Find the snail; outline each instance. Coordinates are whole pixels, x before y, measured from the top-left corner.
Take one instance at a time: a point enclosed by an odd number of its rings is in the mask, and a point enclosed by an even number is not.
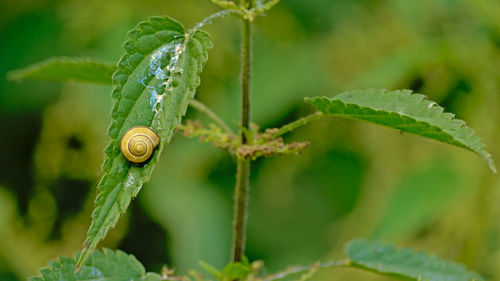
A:
[[[123,155],[127,160],[133,163],[140,164],[146,162],[151,156],[154,150],[158,145],[160,141],[160,138],[151,128],[143,126],[135,126],[126,131],[124,135],[121,140],[120,148]]]

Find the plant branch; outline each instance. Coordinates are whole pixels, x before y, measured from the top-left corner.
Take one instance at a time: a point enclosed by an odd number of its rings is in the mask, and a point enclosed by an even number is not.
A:
[[[243,11],[231,9],[226,9],[217,12],[207,17],[200,22],[191,29],[188,33],[185,40],[189,40],[195,32],[199,30],[205,26],[205,25],[212,24],[215,19],[223,18],[230,15],[234,14],[238,15],[242,18],[244,16],[242,12]]]
[[[325,116],[323,113],[318,111],[313,114],[304,117],[292,122],[285,125],[280,128],[275,132],[271,135],[275,138],[279,137],[289,132],[294,130],[299,127],[307,124],[312,121],[314,121],[320,119]]]
[[[191,99],[189,102],[190,106],[205,114],[228,133],[232,135],[234,135],[234,133],[228,125],[224,122],[222,118],[221,118],[214,112],[208,107],[206,105],[195,99]]]
[[[248,190],[250,170],[250,160],[238,158],[237,163],[237,171],[235,191],[235,201],[233,227],[233,237],[232,262],[240,262],[244,254],[246,226]],[[251,20],[243,18],[242,23],[241,71],[241,91],[242,95],[241,124],[242,128],[240,133],[241,137],[241,144],[244,145],[249,142],[246,133],[250,128],[250,96],[251,90],[250,86],[251,72]],[[252,8],[252,0],[241,0],[241,8],[249,9]]]

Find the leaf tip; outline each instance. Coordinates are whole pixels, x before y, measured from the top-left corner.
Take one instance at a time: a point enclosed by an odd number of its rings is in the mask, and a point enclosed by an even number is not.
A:
[[[23,80],[21,75],[20,74],[20,70],[12,70],[8,72],[7,72],[6,76],[6,80],[8,81],[19,82]]]
[[[484,150],[482,150],[479,154],[486,162],[490,170],[495,174],[497,174],[497,169],[494,161],[491,154],[487,152]]]
[[[490,156],[487,160],[490,170],[494,173],[497,174],[497,169],[495,164],[492,158]]]
[[[314,100],[320,97],[304,97],[304,102],[311,104],[313,104]]]

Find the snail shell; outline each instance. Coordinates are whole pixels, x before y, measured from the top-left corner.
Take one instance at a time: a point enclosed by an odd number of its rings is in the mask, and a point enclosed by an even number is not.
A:
[[[139,164],[147,161],[151,156],[154,150],[158,145],[160,141],[159,137],[151,128],[143,126],[137,126],[129,129],[125,133],[121,140],[121,146],[120,144],[121,151],[125,158],[130,162]]]

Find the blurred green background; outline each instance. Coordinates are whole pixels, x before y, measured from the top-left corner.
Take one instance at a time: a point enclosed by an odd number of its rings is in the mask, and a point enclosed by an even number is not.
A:
[[[287,140],[311,140],[311,146],[299,157],[289,156],[260,159],[252,166],[247,255],[252,260],[263,259],[266,264],[264,272],[273,272],[292,264],[307,264],[319,260],[342,257],[342,244],[353,238],[366,237],[389,241],[458,261],[494,280],[500,279],[500,177],[491,173],[479,157],[465,150],[362,122],[332,118],[301,129],[287,136]],[[26,66],[50,56],[85,56],[116,62],[122,54],[121,44],[129,30],[139,21],[153,15],[170,15],[190,27],[218,9],[207,0],[1,0],[0,5],[0,116],[2,159],[0,166],[0,280],[24,280],[46,264],[48,260],[80,250],[89,224],[104,148],[108,141],[106,130],[111,106],[110,87],[72,83],[26,82],[18,84],[4,80],[7,71]],[[283,0],[277,7],[255,22],[252,119],[264,128],[279,126],[313,111],[301,98],[316,95],[332,96],[342,91],[363,88],[410,88],[427,95],[476,129],[500,165],[500,2],[496,0]],[[152,181],[146,185],[127,213],[101,246],[120,249],[133,254],[152,272],[167,264],[183,274],[192,268],[199,270],[198,261],[203,260],[220,267],[229,261],[235,163],[225,152],[177,134],[154,173]],[[239,20],[228,17],[207,28],[215,44],[203,75],[197,98],[218,111],[236,129],[239,112]],[[315,280],[393,280],[348,269],[321,272]],[[192,109],[187,118],[207,120]]]

